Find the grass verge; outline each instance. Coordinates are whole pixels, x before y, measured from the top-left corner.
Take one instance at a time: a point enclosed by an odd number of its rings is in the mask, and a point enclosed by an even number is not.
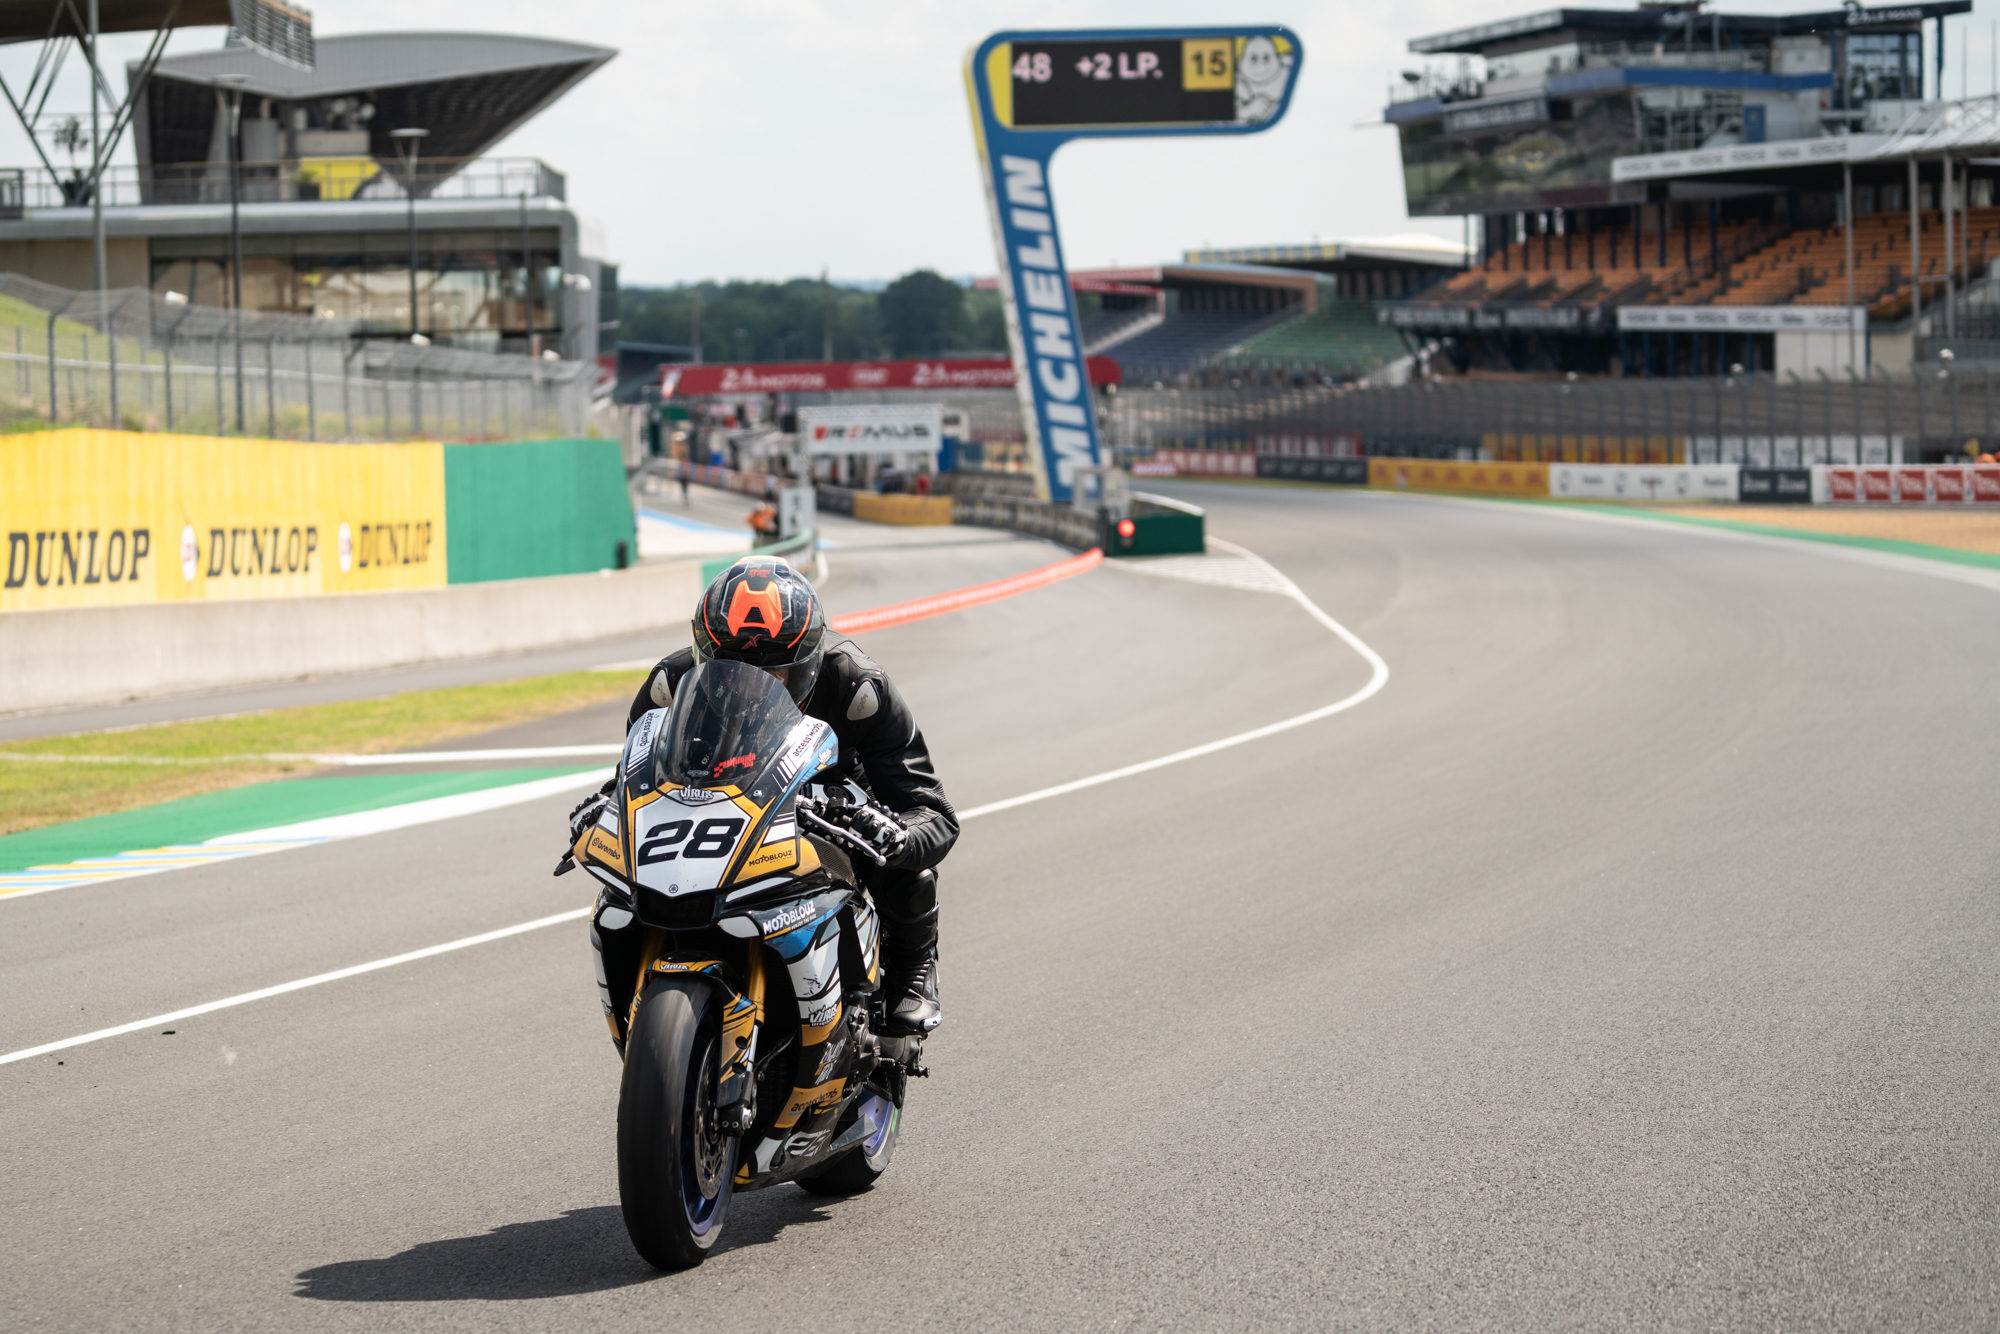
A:
[[[427,691],[411,691],[376,699],[317,705],[109,732],[96,732],[0,744],[8,758],[0,759],[0,835],[263,781],[312,768],[308,761],[244,761],[241,756],[280,753],[379,753],[435,743],[629,696],[634,687],[634,673],[587,671]]]

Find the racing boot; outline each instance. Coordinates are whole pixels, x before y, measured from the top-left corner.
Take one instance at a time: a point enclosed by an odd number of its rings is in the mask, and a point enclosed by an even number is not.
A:
[[[934,906],[929,912],[911,917],[893,917],[883,913],[884,931],[882,945],[884,973],[883,992],[889,1030],[926,1035],[940,1026],[942,1018],[937,976],[938,911]]]

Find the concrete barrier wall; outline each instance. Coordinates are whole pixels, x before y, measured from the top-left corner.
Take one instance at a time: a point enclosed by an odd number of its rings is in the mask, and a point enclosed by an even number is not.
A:
[[[454,584],[576,573],[619,567],[636,559],[635,521],[617,440],[562,439],[443,447],[449,580]]]
[[[701,586],[696,562],[597,573],[329,597],[184,602],[13,612],[0,621],[0,712],[96,704],[137,697],[481,656],[555,646],[684,622]]]

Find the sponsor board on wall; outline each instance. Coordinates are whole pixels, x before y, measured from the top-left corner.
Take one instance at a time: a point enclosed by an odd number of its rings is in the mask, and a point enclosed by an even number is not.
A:
[[[6,544],[0,611],[177,600],[276,597],[428,586],[446,583],[444,447],[436,443],[333,445],[69,429],[0,438],[0,536]]]
[[[1549,464],[1549,494],[1555,498],[1624,501],[1737,501],[1739,466],[1731,464],[1678,465]]]
[[[808,406],[798,409],[798,437],[810,453],[836,455],[925,454],[935,458],[942,438],[943,404],[837,404]]]
[[[1371,488],[1442,492],[1479,495],[1548,496],[1550,464],[1499,461],[1428,460],[1377,457],[1368,459],[1368,484]]]
[[[1889,505],[2000,506],[2000,465],[1944,465],[1869,467],[1815,465],[1811,468],[1813,503],[1845,505]]]
[[[870,391],[897,389],[936,389],[1010,388],[1015,386],[1015,366],[1009,358],[992,357],[864,362],[806,362],[687,365],[666,364],[660,369],[662,398],[682,398],[721,394],[743,394]],[[1110,357],[1093,356],[1085,359],[1085,372],[1092,386],[1120,383],[1120,365]]]
[[[1744,467],[1739,470],[1738,500],[1747,504],[1810,504],[1813,500],[1813,475],[1810,467],[1786,467],[1772,468]]]
[[[1751,307],[1747,306],[1627,306],[1616,309],[1617,327],[1623,332],[1830,332],[1865,331],[1867,323],[1866,307],[1810,306]]]
[[[1247,451],[1211,450],[1164,448],[1156,450],[1150,462],[1155,470],[1141,473],[1134,469],[1134,475],[1169,476],[1173,475],[1192,476],[1253,477],[1257,475],[1257,456]]]
[[[1260,455],[1257,459],[1257,476],[1265,478],[1310,481],[1341,485],[1364,486],[1368,484],[1368,462],[1361,458],[1314,457],[1273,455]]]

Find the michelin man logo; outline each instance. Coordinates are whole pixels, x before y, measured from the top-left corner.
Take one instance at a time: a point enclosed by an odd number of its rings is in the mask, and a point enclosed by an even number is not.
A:
[[[1253,123],[1268,120],[1278,112],[1290,79],[1294,57],[1289,48],[1281,52],[1276,41],[1266,35],[1246,39],[1238,58],[1235,89],[1236,122]]]

